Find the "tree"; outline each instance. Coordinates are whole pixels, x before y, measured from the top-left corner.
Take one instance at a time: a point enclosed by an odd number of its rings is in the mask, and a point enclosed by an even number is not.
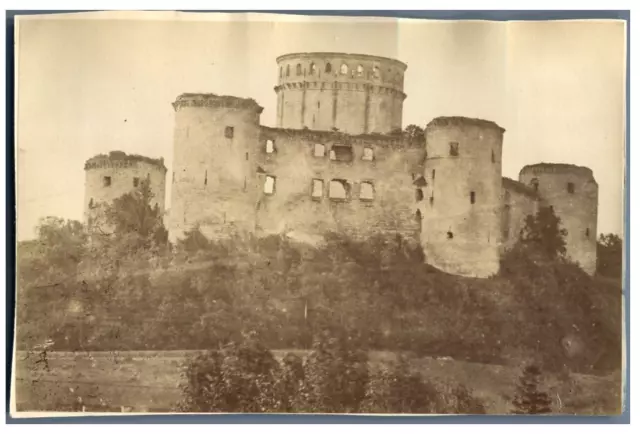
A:
[[[525,220],[525,225],[521,234],[521,241],[526,245],[530,246],[551,258],[555,258],[566,254],[566,243],[565,238],[567,234],[566,229],[562,228],[560,218],[556,216],[552,206],[547,207],[541,207],[535,216],[529,214]]]
[[[547,393],[539,389],[539,385],[541,381],[541,373],[538,367],[534,365],[527,365],[523,371],[518,384],[515,397],[512,402],[514,409],[512,414],[544,414],[551,413],[551,399]]]
[[[410,124],[404,129],[403,133],[405,137],[412,141],[417,140],[424,140],[424,129],[414,124]]]
[[[252,334],[247,334],[242,342],[238,343],[233,342],[221,348],[198,356],[189,362],[184,372],[183,399],[178,406],[182,412],[261,412],[280,411],[282,407],[282,400],[278,393],[282,388],[278,387],[278,381],[281,377],[279,364],[270,351],[258,342]]]
[[[619,235],[610,233],[611,234],[600,234],[597,244],[597,270],[598,274],[609,277],[621,278],[622,273],[623,245],[621,237]]]
[[[85,230],[81,222],[73,220],[67,220],[52,216],[41,219],[37,227],[37,239],[18,243],[17,255],[18,271],[20,280],[45,280],[52,284],[56,283],[75,272],[77,266],[80,262],[85,251],[87,238]]]
[[[314,343],[312,352],[304,362],[304,377],[299,392],[294,401],[295,411],[310,412],[335,413],[357,413],[365,396],[367,384],[369,379],[368,370],[368,356],[366,352],[352,348],[347,336],[343,335],[336,337],[324,332]]]
[[[158,204],[152,205],[152,200],[154,196],[151,190],[149,179],[144,179],[135,191],[126,194],[114,200],[112,205],[106,209],[106,215],[107,223],[112,226],[116,235],[122,236],[133,235],[137,240],[138,246],[147,249],[156,246],[166,244],[167,240],[167,232],[163,224],[163,217]]]

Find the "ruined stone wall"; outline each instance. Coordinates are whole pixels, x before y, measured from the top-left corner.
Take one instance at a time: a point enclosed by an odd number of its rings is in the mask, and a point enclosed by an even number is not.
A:
[[[502,235],[502,252],[504,253],[514,247],[520,237],[520,233],[525,224],[525,220],[528,215],[535,215],[538,211],[541,200],[538,194],[531,188],[514,180],[507,178],[503,178],[501,227]]]
[[[406,96],[403,92],[405,65],[397,60],[374,56],[338,53],[298,53],[281,56],[277,60],[279,71],[279,80],[275,90],[277,94],[277,127],[291,129],[304,129],[331,131],[335,128],[342,132],[350,134],[377,133],[387,133],[402,127],[402,112],[403,102]]]
[[[113,152],[108,155],[98,155],[88,160],[85,164],[85,183],[84,214],[85,222],[98,204],[105,203],[110,204],[116,199],[135,190],[145,178],[150,180],[150,187],[153,195],[152,206],[158,205],[161,211],[165,211],[165,182],[167,170],[162,160],[154,160],[149,158],[136,156],[129,156],[122,152]]]
[[[171,242],[183,237],[184,232],[197,227],[209,238],[228,236],[230,231],[253,231],[255,227],[255,207],[258,188],[256,172],[257,146],[260,132],[259,119],[262,108],[252,100],[205,94],[183,94],[175,103],[174,158],[172,176],[172,204],[169,217],[169,235]]]
[[[419,225],[415,218],[415,190],[411,173],[421,173],[425,145],[405,143],[400,139],[371,136],[351,136],[329,132],[275,129],[263,127],[260,146],[260,159],[259,170],[262,184],[269,177],[276,178],[272,194],[265,193],[261,188],[257,217],[259,233],[284,233],[292,231],[310,234],[321,234],[326,231],[335,231],[358,237],[381,233],[398,233],[417,240]],[[331,198],[331,180],[341,180],[346,186],[346,198]],[[337,150],[351,150],[351,161],[338,161],[348,155]],[[267,153],[267,140],[272,140],[274,152]],[[367,197],[367,187],[374,194]],[[335,152],[336,160],[330,159]]]
[[[537,190],[541,197],[553,208],[555,213],[561,220],[563,226],[567,231],[566,241],[568,257],[575,261],[587,272],[591,274],[595,273],[596,265],[598,193],[598,185],[594,178],[591,170],[585,167],[563,164],[552,164],[543,163],[524,167],[519,174],[520,182]]]
[[[425,132],[427,153],[424,176],[427,184],[422,209],[423,216],[422,243],[427,262],[437,268],[449,273],[468,276],[485,277],[495,274],[499,269],[499,253],[502,236],[501,230],[502,186],[501,168],[503,129],[491,122],[476,119],[447,117],[435,119],[428,124]]]

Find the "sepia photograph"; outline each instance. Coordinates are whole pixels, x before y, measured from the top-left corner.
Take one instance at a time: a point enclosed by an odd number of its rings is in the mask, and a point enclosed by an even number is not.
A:
[[[172,414],[461,415],[620,416],[624,411],[627,379],[625,193],[627,122],[627,20],[456,20],[299,14],[112,11],[21,15],[15,17],[15,323],[11,382],[11,416],[17,418],[95,415]]]

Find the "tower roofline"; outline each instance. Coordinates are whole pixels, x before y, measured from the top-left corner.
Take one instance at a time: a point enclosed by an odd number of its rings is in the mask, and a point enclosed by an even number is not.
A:
[[[96,164],[107,161],[113,162],[117,161],[138,162],[142,162],[159,167],[166,172],[167,169],[164,163],[164,158],[158,158],[158,159],[136,154],[128,154],[122,151],[110,151],[109,154],[98,154],[85,161],[85,170],[91,169],[97,166]]]
[[[498,130],[503,133],[506,131],[503,127],[501,127],[497,124],[495,122],[477,118],[473,118],[458,116],[441,116],[433,119],[427,124],[427,128],[431,127],[446,126],[455,126],[468,125],[477,126],[485,128],[493,128]]]
[[[175,110],[181,107],[191,106],[194,107],[216,107],[237,108],[252,109],[259,113],[263,112],[263,107],[259,105],[256,101],[250,98],[244,98],[227,95],[219,95],[212,93],[181,93],[172,104]]]
[[[297,53],[287,53],[276,58],[276,62],[279,63],[283,60],[294,58],[324,57],[351,57],[356,59],[369,60],[374,60],[394,63],[399,66],[405,71],[407,68],[407,64],[396,59],[373,55],[354,53],[330,52],[299,52]]]
[[[582,166],[564,163],[548,163],[543,162],[535,164],[526,165],[520,170],[520,174],[531,171],[535,172],[536,170],[551,173],[572,173],[583,176],[595,181],[592,169],[585,166]]]

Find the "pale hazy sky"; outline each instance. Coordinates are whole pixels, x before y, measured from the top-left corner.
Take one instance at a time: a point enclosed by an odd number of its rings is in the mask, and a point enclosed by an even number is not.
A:
[[[396,58],[408,64],[405,80],[404,124],[424,125],[435,116],[469,116],[492,120],[505,128],[502,174],[516,179],[521,166],[543,161],[583,165],[592,168],[600,187],[599,232],[623,232],[625,31],[624,22],[481,22],[336,18],[263,15],[235,15],[234,22],[226,21],[223,14],[183,14],[155,12],[151,20],[130,13],[120,15],[118,19],[40,18],[21,19],[18,28],[17,91],[18,239],[31,238],[38,218],[49,215],[82,219],[85,160],[96,154],[116,150],[164,158],[171,174],[174,111],[170,103],[182,92],[207,92],[253,98],[265,108],[261,120],[262,125],[275,125],[276,56],[291,52],[330,51],[361,53]]]

